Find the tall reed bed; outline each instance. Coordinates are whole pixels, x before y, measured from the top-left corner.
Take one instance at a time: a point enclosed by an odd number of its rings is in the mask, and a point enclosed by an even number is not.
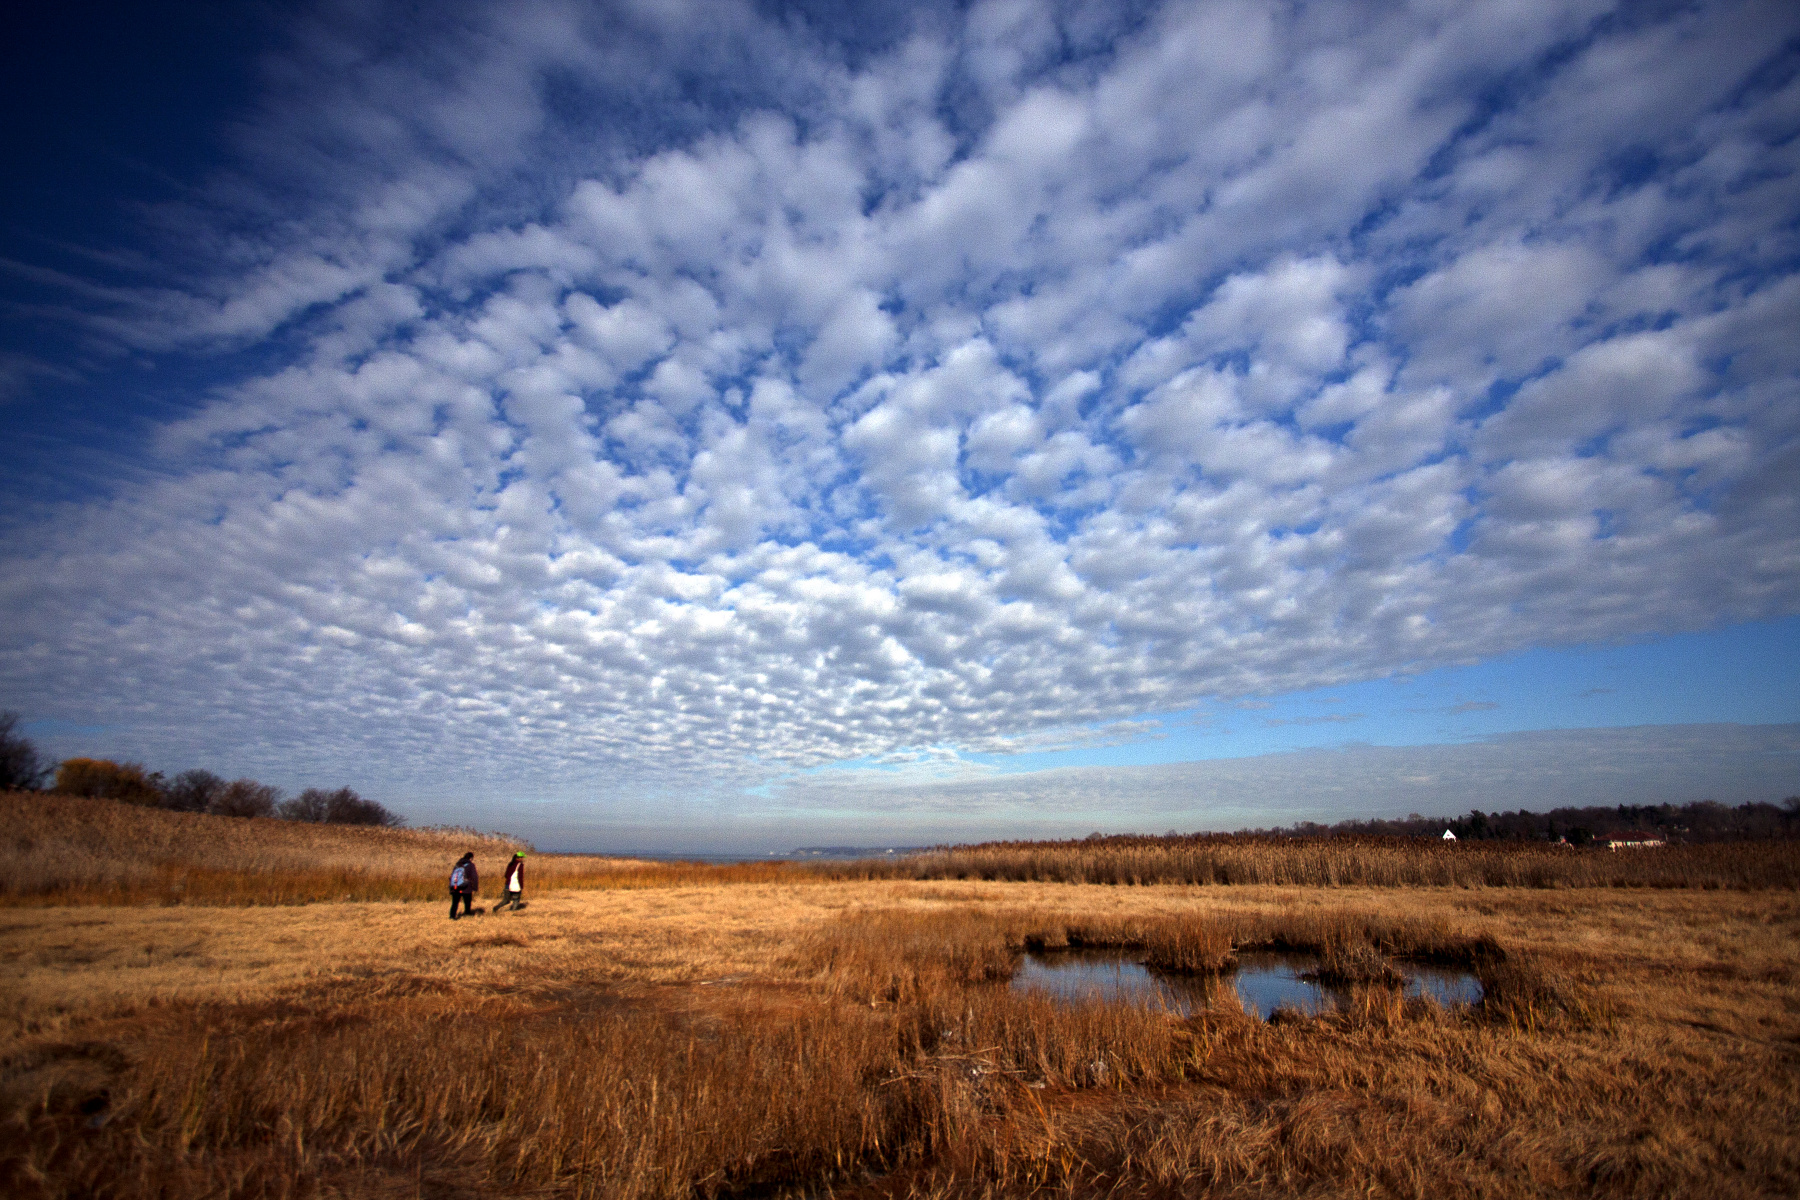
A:
[[[1509,957],[1493,937],[1461,930],[1440,921],[1352,909],[1281,913],[1237,913],[1144,917],[1074,917],[1023,910],[965,908],[919,913],[901,910],[859,915],[826,926],[799,950],[793,964],[834,991],[867,1003],[903,1003],[951,988],[1008,979],[1026,950],[1105,947],[1127,949],[1153,969],[1192,974],[1216,973],[1234,967],[1237,951],[1268,949],[1306,952],[1320,956],[1327,977],[1346,982],[1391,982],[1399,975],[1394,960],[1461,966],[1496,976]]]
[[[830,868],[842,878],[972,880],[1130,885],[1223,885],[1527,887],[1800,888],[1800,843],[1785,841],[1700,844],[1614,851],[1520,842],[1447,842],[1398,838],[1286,838],[1207,835],[1186,837],[1117,837],[1066,842],[1001,842],[942,849],[897,860],[875,860]]]
[[[282,1003],[197,1010],[132,1060],[116,1060],[106,1086],[39,1094],[0,1121],[0,1185],[13,1197],[220,1195],[267,1197],[461,1188],[578,1197],[716,1196],[802,1185],[868,1186],[952,1167],[987,1184],[1047,1180],[1077,1161],[1071,1146],[1043,1142],[1054,1111],[1088,1097],[1110,1104],[1135,1089],[1177,1086],[1219,1076],[1220,1050],[1283,1036],[1246,1016],[1226,987],[1217,1010],[1193,1022],[1132,1004],[1064,1003],[999,987],[1022,946],[1033,941],[1135,938],[1156,945],[1215,944],[1216,932],[1184,933],[1177,922],[1078,924],[1021,913],[859,914],[832,923],[795,950],[795,967],[817,986],[803,993],[727,995],[705,1010],[662,1011],[596,996],[556,999],[474,997],[454,984],[426,979],[321,987]],[[1384,998],[1332,1019],[1340,1031],[1419,1024],[1428,1040],[1455,1028],[1438,1009]],[[1326,935],[1318,922],[1277,933],[1293,942]]]
[[[1066,1006],[955,982],[981,971],[951,948],[933,984],[900,1006],[869,1007],[847,994],[726,998],[701,1015],[585,1001],[554,1003],[487,1000],[423,980],[414,995],[313,995],[300,1003],[201,1011],[190,1035],[168,1037],[128,1066],[121,1061],[104,1092],[42,1094],[0,1122],[0,1190],[13,1197],[219,1195],[284,1197],[360,1191],[468,1189],[586,1197],[718,1196],[804,1183],[849,1182],[926,1163],[989,1119],[1041,1105],[1040,1093],[1175,1078],[1193,1061],[1193,1039],[1163,1014],[1127,1006]]]
[[[168,812],[105,800],[37,793],[0,793],[0,904],[286,904],[325,901],[414,900],[444,896],[450,867],[464,851],[474,851],[491,895],[499,886],[501,868],[516,850],[530,848],[517,838],[459,829],[395,829],[325,825]],[[532,854],[527,867],[530,893],[566,889],[641,888],[713,883],[816,879],[816,874],[774,863],[721,864],[663,863],[593,856]]]
[[[1443,843],[1396,839],[1288,839],[1218,837],[1122,838],[1057,843],[997,843],[951,848],[905,858],[848,863],[666,863],[583,855],[531,855],[528,891],[643,888],[716,884],[883,879],[1023,881],[1123,885],[1201,885],[1603,887],[1800,888],[1800,842],[1712,844],[1614,852],[1514,843]],[[0,793],[0,904],[270,904],[439,898],[450,866],[463,851],[473,851],[493,890],[504,862],[526,844],[501,834],[463,830],[348,827],[177,813],[100,800],[35,793]]]

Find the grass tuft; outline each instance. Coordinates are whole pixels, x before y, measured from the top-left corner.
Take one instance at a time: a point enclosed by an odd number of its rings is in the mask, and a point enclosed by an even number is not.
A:
[[[498,884],[503,864],[528,843],[501,835],[458,829],[387,829],[168,812],[107,800],[39,793],[0,793],[0,905],[267,905],[446,899],[449,869],[464,851],[472,851],[492,887]],[[628,890],[723,883],[757,883],[818,880],[818,874],[784,864],[761,862],[733,864],[671,863],[581,855],[532,854],[527,865],[531,894],[569,890]]]
[[[1004,842],[947,848],[898,860],[877,860],[833,868],[840,878],[965,880],[1099,884],[1113,886],[1202,885],[1212,886],[1589,888],[1600,887],[1787,889],[1800,888],[1800,855],[1791,841],[1712,843],[1620,852],[1527,842],[1455,842],[1385,837],[1290,838],[1261,836],[1195,835],[1162,837],[1122,836],[1072,842]]]
[[[566,978],[554,989],[487,992],[451,978],[401,974],[315,981],[272,1001],[171,1006],[138,1032],[129,1055],[91,1038],[49,1040],[6,1059],[7,1101],[0,1113],[0,1190],[24,1200],[221,1194],[249,1198],[446,1194],[651,1198],[808,1194],[850,1197],[1229,1194],[1780,1195],[1800,1179],[1800,1150],[1784,1118],[1797,1094],[1791,1075],[1765,1071],[1720,1095],[1700,1058],[1634,1042],[1604,1021],[1605,1004],[1570,972],[1446,918],[1327,908],[1091,917],[1027,906],[853,909],[790,936],[781,986],[693,989],[681,999]],[[1459,956],[1480,969],[1490,1000],[1477,1011],[1450,1011],[1370,985],[1339,1011],[1252,1020],[1221,979],[1217,1005],[1186,1020],[1146,1005],[1057,1001],[1008,989],[1003,980],[1024,947],[1060,944],[1192,947],[1191,962],[1223,945],[1310,947],[1338,960]],[[537,937],[511,928],[458,943],[523,953]],[[1649,1143],[1636,1132],[1650,1120],[1669,1121]]]

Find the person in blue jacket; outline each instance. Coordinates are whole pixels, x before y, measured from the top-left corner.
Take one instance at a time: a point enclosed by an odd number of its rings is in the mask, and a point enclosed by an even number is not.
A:
[[[463,855],[452,870],[449,881],[450,897],[450,920],[458,919],[459,900],[464,914],[472,913],[472,898],[479,886],[478,872],[472,851]]]

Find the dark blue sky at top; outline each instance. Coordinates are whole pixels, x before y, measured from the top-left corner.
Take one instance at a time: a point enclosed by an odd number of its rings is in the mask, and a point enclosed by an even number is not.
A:
[[[258,56],[270,48],[276,33],[260,5],[238,3],[148,4],[80,3],[23,7],[8,15],[0,93],[8,118],[0,130],[0,147],[8,157],[8,186],[1,197],[6,255],[13,260],[94,270],[119,243],[140,241],[145,207],[186,197],[227,155],[228,121],[253,100]]]
[[[163,282],[181,270],[181,249],[158,230],[157,211],[190,202],[231,157],[231,121],[245,112],[256,94],[258,64],[279,37],[268,6],[243,3],[140,4],[80,2],[18,7],[6,19],[7,36],[0,40],[0,160],[7,163],[7,186],[0,190],[0,352],[10,363],[0,417],[10,447],[0,502],[16,516],[47,499],[77,501],[109,488],[117,474],[138,472],[148,423],[189,409],[228,365],[133,353],[84,327],[79,315],[102,306],[95,290]]]

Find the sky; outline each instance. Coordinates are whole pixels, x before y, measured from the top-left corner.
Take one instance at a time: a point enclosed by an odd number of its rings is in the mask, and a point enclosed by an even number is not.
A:
[[[304,4],[70,5],[20,18],[4,52],[0,272],[0,700],[45,751],[360,790],[413,821],[512,829],[548,848],[726,850],[1197,829],[1560,804],[1772,800],[1800,792],[1800,16],[1790,3],[1192,4],[362,3]]]

